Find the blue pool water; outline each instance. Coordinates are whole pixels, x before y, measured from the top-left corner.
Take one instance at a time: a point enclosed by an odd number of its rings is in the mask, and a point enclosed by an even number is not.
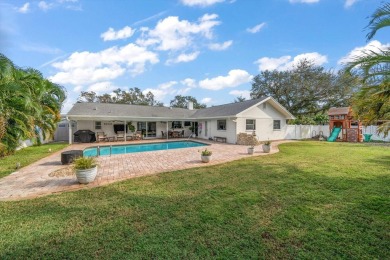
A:
[[[111,154],[115,155],[117,154],[134,153],[150,151],[165,150],[184,148],[195,147],[207,146],[207,144],[197,142],[189,141],[177,141],[173,142],[154,143],[140,144],[124,145],[110,146],[100,146],[99,149],[100,152],[99,155],[110,155],[110,148],[111,150]],[[83,155],[89,157],[98,155],[98,147],[90,147],[92,148],[87,148],[83,151]]]

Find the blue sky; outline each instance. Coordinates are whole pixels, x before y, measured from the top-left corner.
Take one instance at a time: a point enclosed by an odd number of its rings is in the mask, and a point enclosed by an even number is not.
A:
[[[381,4],[380,0],[194,0],[52,0],[38,1],[0,0],[0,50],[18,66],[38,68],[46,77],[66,88],[68,97],[64,105],[63,112],[67,112],[82,91],[94,91],[100,94],[108,93],[117,88],[125,89],[137,87],[144,91],[152,91],[158,100],[167,105],[175,95],[190,95],[209,106],[230,103],[238,96],[249,97],[252,77],[267,69],[285,70],[291,68],[299,59],[306,58],[328,69],[340,69],[342,64],[361,51],[389,45],[389,35],[381,30],[372,42],[365,41],[367,18]]]

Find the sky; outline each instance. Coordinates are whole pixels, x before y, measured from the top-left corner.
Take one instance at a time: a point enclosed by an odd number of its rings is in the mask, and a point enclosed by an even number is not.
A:
[[[118,88],[125,90],[136,87],[145,92],[151,91],[157,100],[167,106],[176,95],[192,96],[209,106],[231,103],[239,96],[249,98],[253,77],[265,70],[289,70],[300,60],[305,58],[329,70],[336,71],[342,68],[343,64],[365,50],[375,49],[390,45],[390,37],[386,30],[379,31],[372,41],[366,41],[367,27],[370,14],[384,2],[380,0],[109,0],[47,0],[43,1],[23,0],[0,0],[0,51],[20,67],[30,67],[40,70],[46,78],[66,88],[67,97],[61,113],[66,113],[76,101],[82,91],[94,91],[99,94],[109,93]]]

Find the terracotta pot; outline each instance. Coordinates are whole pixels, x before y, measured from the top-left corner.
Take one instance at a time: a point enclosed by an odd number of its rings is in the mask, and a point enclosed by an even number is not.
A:
[[[97,166],[93,167],[95,168],[80,170],[81,169],[76,169],[76,176],[79,183],[83,184],[87,184],[94,181],[96,177],[97,173]]]

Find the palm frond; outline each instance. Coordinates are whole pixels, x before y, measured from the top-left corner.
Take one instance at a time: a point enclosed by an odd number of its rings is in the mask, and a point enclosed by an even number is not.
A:
[[[367,27],[371,30],[369,32],[366,36],[367,40],[371,40],[375,35],[379,29],[389,26],[390,26],[390,3],[385,3],[384,5],[380,7],[371,15],[371,19]]]

